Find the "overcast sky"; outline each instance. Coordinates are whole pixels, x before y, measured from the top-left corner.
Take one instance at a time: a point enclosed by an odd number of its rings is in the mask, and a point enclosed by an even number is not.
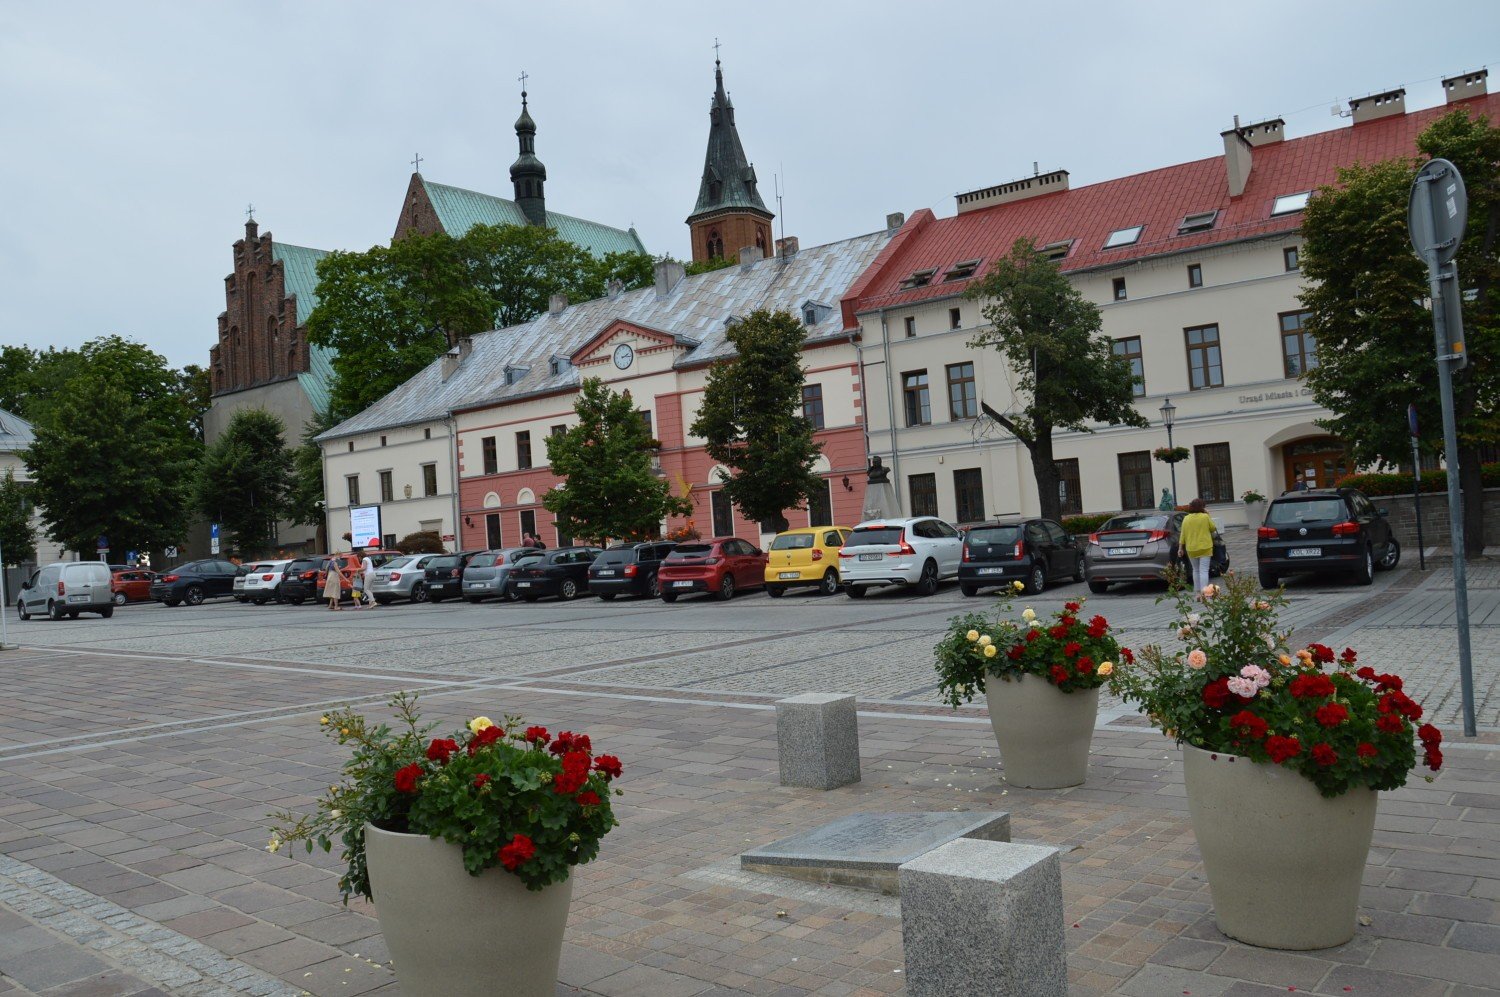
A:
[[[1430,5],[1360,2],[911,3],[906,2],[620,3],[296,2],[182,3],[3,0],[0,24],[0,343],[71,346],[108,332],[143,340],[175,364],[206,363],[247,204],[280,242],[358,250],[390,240],[416,151],[428,179],[510,197],[520,71],[527,70],[549,208],[623,227],[634,223],[650,252],[688,256],[687,227],[701,173],[717,36],[742,138],[773,209],[773,173],[783,175],[785,232],[808,246],[879,229],[888,211],[952,213],[955,192],[1065,167],[1074,186],[1223,152],[1219,133],[1233,121],[1284,115],[1289,138],[1348,124],[1328,111],[1352,97],[1405,84],[1409,109],[1441,103],[1439,78],[1500,61],[1500,3],[1488,0]]]

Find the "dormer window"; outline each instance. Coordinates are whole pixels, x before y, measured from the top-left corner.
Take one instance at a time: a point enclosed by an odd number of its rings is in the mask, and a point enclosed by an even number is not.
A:
[[[937,271],[935,267],[916,271],[901,281],[901,289],[912,289],[926,286],[930,284]]]
[[[1278,196],[1274,200],[1271,212],[1272,217],[1299,212],[1304,210],[1310,198],[1312,190],[1297,193]]]
[[[572,367],[570,360],[566,357],[555,355],[549,358],[549,375],[555,377],[562,374]]]
[[[1144,224],[1131,227],[1119,229],[1110,233],[1103,247],[1105,249],[1119,248],[1133,245],[1139,241],[1144,229]]]
[[[977,258],[957,263],[945,274],[944,281],[948,282],[966,279],[973,275],[982,261]]]
[[[1038,252],[1043,258],[1056,261],[1065,258],[1068,254],[1074,241],[1070,239],[1047,244],[1039,248]]]
[[[802,303],[801,310],[804,325],[810,327],[814,326],[826,318],[833,310],[832,306],[813,300],[809,300]]]
[[[529,371],[529,367],[515,366],[507,365],[504,369],[504,377],[506,386],[511,386],[519,382]]]
[[[1179,235],[1209,230],[1213,228],[1218,214],[1218,209],[1209,211],[1187,214],[1180,223],[1177,231]]]

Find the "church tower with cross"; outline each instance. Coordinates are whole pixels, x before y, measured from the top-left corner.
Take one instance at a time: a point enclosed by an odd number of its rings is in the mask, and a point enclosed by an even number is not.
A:
[[[710,128],[704,167],[696,205],[686,221],[690,229],[693,262],[736,256],[746,247],[758,248],[763,257],[774,254],[771,223],[775,216],[766,207],[758,191],[756,172],[746,156],[736,127],[734,107],[726,91],[716,43],[715,76],[716,87],[710,108]]]

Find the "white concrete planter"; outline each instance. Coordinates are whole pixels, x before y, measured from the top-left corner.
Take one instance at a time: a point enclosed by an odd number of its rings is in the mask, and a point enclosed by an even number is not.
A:
[[[1244,503],[1246,511],[1247,525],[1250,529],[1257,529],[1263,524],[1266,510],[1267,502],[1248,502]]]
[[[415,997],[553,997],[572,890],[572,878],[538,892],[528,891],[521,879],[497,866],[474,878],[465,871],[460,847],[427,836],[386,832],[366,824],[367,865],[378,919],[403,993]]]
[[[1295,771],[1233,755],[1209,752],[1183,745],[1184,772],[1191,817],[1210,887],[1218,926],[1228,936],[1252,945],[1289,950],[1322,949],[1348,942],[1354,935],[1362,876],[1370,848],[1377,805],[1376,791],[1355,788],[1332,800],[1321,796],[1311,781]]]
[[[1091,741],[1098,709],[1098,689],[1063,693],[1046,680],[1029,674],[1008,681],[993,677],[986,679],[985,690],[992,727],[1001,755],[1006,782],[1025,788],[1052,789],[1081,785],[1086,779]]]

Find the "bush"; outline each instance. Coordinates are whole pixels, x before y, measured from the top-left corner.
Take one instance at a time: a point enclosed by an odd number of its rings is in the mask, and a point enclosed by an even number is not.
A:
[[[396,549],[406,554],[445,553],[446,549],[439,533],[431,531],[418,531],[403,537],[396,545]]]
[[[1120,513],[1114,512],[1091,514],[1064,517],[1061,522],[1064,531],[1072,535],[1084,535],[1094,532],[1105,522]]]
[[[1336,486],[1358,489],[1369,496],[1391,496],[1411,494],[1413,485],[1412,474],[1404,472],[1369,472],[1349,474],[1337,480]],[[1432,493],[1445,492],[1447,488],[1447,476],[1445,470],[1424,470],[1420,475],[1421,493]],[[1482,466],[1481,470],[1484,487],[1500,487],[1500,463],[1490,463]]]

